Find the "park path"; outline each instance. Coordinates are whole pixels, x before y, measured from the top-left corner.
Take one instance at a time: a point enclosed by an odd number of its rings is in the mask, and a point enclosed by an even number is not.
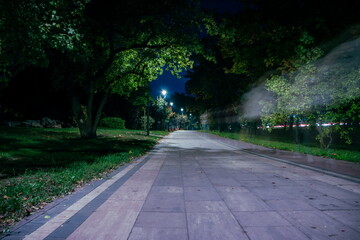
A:
[[[144,239],[165,240],[188,239],[192,240],[259,239],[293,240],[302,239],[360,239],[360,177],[358,164],[338,162],[340,172],[334,168],[334,162],[329,165],[324,159],[291,153],[280,153],[276,155],[268,149],[240,142],[228,140],[193,131],[177,131],[164,138],[152,152],[128,165],[122,167],[111,176],[57,202],[53,207],[22,223],[5,239],[87,239],[117,239],[139,240]],[[303,163],[314,163],[314,167]]]

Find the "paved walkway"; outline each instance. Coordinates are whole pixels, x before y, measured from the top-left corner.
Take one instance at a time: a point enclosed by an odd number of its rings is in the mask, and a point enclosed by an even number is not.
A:
[[[188,239],[192,240],[259,239],[289,240],[306,239],[360,239],[360,177],[358,164],[341,164],[340,171],[325,162],[320,167],[316,158],[309,159],[307,155],[298,155],[298,161],[288,160],[285,154],[271,154],[268,149],[210,136],[206,134],[189,131],[177,131],[167,137],[148,155],[114,172],[110,178],[95,182],[76,193],[54,203],[45,210],[20,223],[6,239],[97,239],[127,239],[132,240],[147,239],[165,240]],[[319,165],[310,166],[302,164],[315,162]]]

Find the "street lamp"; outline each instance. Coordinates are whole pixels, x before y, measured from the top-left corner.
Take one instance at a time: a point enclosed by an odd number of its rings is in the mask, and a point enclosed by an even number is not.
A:
[[[161,93],[164,97],[164,99],[165,99],[167,92],[166,90],[162,90]]]
[[[168,130],[169,132],[172,128],[172,120],[173,116],[170,116],[168,124]],[[173,102],[168,103],[170,104],[171,112],[172,114],[172,108],[174,104],[173,103]]]
[[[166,90],[162,90],[161,93],[164,97],[163,96],[164,102],[163,110],[164,118],[163,126],[162,126],[165,131],[166,123],[166,111],[165,107],[166,109],[166,104],[165,100],[167,92]]]
[[[184,109],[182,108],[180,109],[181,113],[180,124],[180,130],[182,126],[183,117],[183,113]]]

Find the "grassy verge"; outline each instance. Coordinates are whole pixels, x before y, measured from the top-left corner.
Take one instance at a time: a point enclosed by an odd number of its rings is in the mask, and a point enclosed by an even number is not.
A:
[[[360,151],[356,151],[340,149],[329,149],[327,150],[316,147],[310,146],[306,146],[288,142],[283,142],[266,139],[260,136],[250,136],[245,134],[233,133],[214,131],[205,131],[208,133],[214,134],[223,137],[238,140],[255,144],[271,148],[275,148],[278,149],[298,152],[305,153],[317,156],[321,156],[335,159],[348,161],[360,163]]]
[[[0,233],[7,231],[8,227],[27,215],[31,214],[53,200],[70,193],[76,188],[93,179],[100,178],[110,171],[138,156],[146,152],[163,136],[168,133],[163,131],[153,131],[151,136],[146,136],[143,131],[99,129],[98,134],[98,139],[90,140],[80,140],[77,129],[44,129],[22,128],[10,128],[0,127]]]

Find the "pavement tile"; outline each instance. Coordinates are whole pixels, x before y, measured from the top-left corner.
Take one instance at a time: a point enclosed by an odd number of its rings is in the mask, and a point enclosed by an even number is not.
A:
[[[157,186],[177,186],[182,187],[183,185],[183,183],[181,175],[169,173],[159,173],[155,180],[154,185]]]
[[[211,181],[214,186],[240,186],[240,183],[237,181],[232,177],[225,177],[228,175],[224,175],[220,177],[215,177],[209,176],[210,181]]]
[[[311,210],[315,210],[315,208],[310,205],[302,200],[265,200],[266,204],[270,207],[271,210],[281,211],[300,210],[308,211]]]
[[[253,181],[260,180],[260,178],[256,175],[251,173],[247,173],[241,172],[242,173],[236,172],[232,172],[230,173],[233,178],[238,181]]]
[[[232,240],[236,240],[249,239],[246,235],[231,213],[225,212],[217,212],[215,213],[188,213],[187,216],[189,236],[189,240],[217,240],[221,239]]]
[[[342,201],[349,204],[357,209],[360,209],[360,198],[357,200],[351,199],[347,200],[349,199],[342,199]]]
[[[233,212],[234,215],[241,225],[247,227],[269,227],[288,226],[292,226],[289,222],[276,212],[272,211],[258,212],[251,211],[253,212]]]
[[[181,162],[181,164],[182,168],[186,170],[187,168],[191,169],[196,168],[200,168],[200,166],[198,162],[194,159],[190,159],[192,160],[186,160]]]
[[[245,230],[247,234],[250,238],[252,240],[262,240],[260,239],[269,240],[309,240],[310,238],[308,237],[303,233],[294,227],[287,226],[283,226],[281,227],[245,227]]]
[[[129,180],[129,181],[137,184],[150,181],[153,181],[153,178],[154,180],[158,173],[158,171],[156,170],[138,170]]]
[[[327,183],[317,180],[312,180],[310,181],[299,181],[299,183],[306,186],[316,190],[328,196],[330,196],[339,199],[352,199],[357,200],[360,198],[358,193],[344,189],[338,186],[337,186]]]
[[[147,184],[127,184],[129,185],[124,185],[111,195],[109,199],[116,200],[128,200],[141,201],[145,201],[147,195],[150,189],[151,185]]]
[[[240,180],[242,181],[238,181],[240,187],[241,186],[245,187],[249,189],[250,189],[254,187],[268,187],[268,183],[267,185],[264,181],[256,181]]]
[[[295,186],[281,186],[280,188],[288,193],[293,196],[299,199],[304,199],[317,198],[323,196],[324,194],[316,190],[297,184],[293,185]]]
[[[353,205],[347,203],[341,200],[338,200],[332,197],[324,196],[319,196],[321,197],[306,199],[308,200],[306,202],[310,205],[318,209],[323,210],[344,210],[355,209],[359,209],[359,208]]]
[[[227,205],[231,210],[232,211],[262,211],[271,210],[268,205],[267,206],[265,202],[255,195],[249,192],[242,192],[238,193],[222,193],[224,199]]]
[[[181,163],[182,162],[178,161],[178,156],[174,156],[170,161],[168,158],[172,158],[171,157],[172,156],[168,156],[167,155],[167,160],[166,158],[163,164],[163,168],[165,166],[176,166],[181,167]]]
[[[193,176],[185,177],[184,175],[183,180],[184,187],[211,187],[212,185],[208,178],[203,174],[204,175]]]
[[[351,192],[353,192],[357,194],[360,194],[360,185],[358,184],[352,184],[346,183],[348,184],[338,184],[337,186],[343,189],[347,190]]]
[[[178,228],[174,229],[164,228],[152,228],[138,227],[134,227],[132,231],[128,240],[163,240],[187,240],[188,238],[187,229],[185,228]]]
[[[186,203],[185,201],[186,212],[189,213],[198,213],[217,212],[229,212],[229,210],[226,205],[223,201],[187,201]]]
[[[291,180],[286,178],[286,177],[273,176],[271,177],[260,177],[263,182],[264,180],[264,184],[267,186],[293,186],[297,185],[297,183]]]
[[[182,170],[181,166],[165,165],[163,165],[160,170],[160,174],[163,173],[177,174],[181,174]]]
[[[82,224],[67,238],[68,240],[77,239],[102,240],[115,239],[119,240],[123,239],[127,239],[139,213],[142,205],[143,205],[143,201],[116,201],[108,200],[102,205]]]
[[[215,187],[218,192],[222,197],[225,196],[230,193],[238,193],[249,192],[249,190],[247,188],[239,186],[230,186],[232,187],[224,186],[215,186]]]
[[[270,186],[272,187],[257,187],[249,188],[250,191],[255,194],[260,198],[264,200],[283,200],[298,199],[298,196],[295,195],[287,192],[286,190],[280,187]]]
[[[150,193],[153,194],[158,193],[162,194],[160,193],[173,193],[182,194],[183,192],[183,187],[171,186],[153,186],[151,189]]]
[[[221,199],[214,187],[184,187],[184,192],[185,200],[188,201],[211,201],[209,200],[217,201],[221,200]]]
[[[333,210],[329,211],[324,211],[322,212],[342,223],[351,227],[359,232],[360,232],[360,210]]]
[[[21,240],[25,237],[21,236],[11,235],[12,236],[8,236],[3,239],[5,240]]]
[[[203,170],[203,169],[196,167],[195,168],[191,167],[182,167],[182,175],[184,178],[191,177],[202,176],[206,176],[204,171]]]
[[[157,159],[159,160],[152,159],[152,160],[143,165],[140,169],[141,170],[156,170],[160,169],[162,165],[164,160],[162,159]]]
[[[182,193],[150,193],[145,202],[143,206],[142,211],[148,211],[153,212],[151,211],[164,212],[183,212],[185,211],[185,207],[183,195]]]
[[[186,228],[186,218],[185,213],[163,212],[140,212],[140,213],[135,223],[135,227],[154,228],[159,228],[157,227],[166,228]]]
[[[320,211],[290,211],[286,212],[279,212],[280,214],[295,226],[297,226],[300,230],[313,239],[327,239],[356,240],[360,239],[360,233],[347,226],[323,213]]]

